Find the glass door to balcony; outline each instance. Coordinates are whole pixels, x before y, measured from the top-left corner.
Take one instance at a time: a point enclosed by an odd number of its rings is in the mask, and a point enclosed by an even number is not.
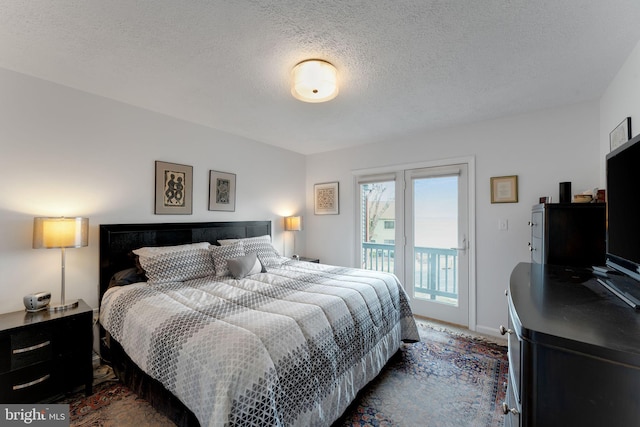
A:
[[[469,298],[468,185],[466,164],[451,165],[409,170],[405,171],[405,225],[406,229],[405,264],[404,285],[412,300],[411,305],[415,314],[465,326],[469,326]]]

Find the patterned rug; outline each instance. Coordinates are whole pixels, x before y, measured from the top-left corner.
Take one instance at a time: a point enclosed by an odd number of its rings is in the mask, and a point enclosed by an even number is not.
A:
[[[378,377],[367,386],[334,427],[359,426],[385,426],[490,427],[503,426],[504,418],[501,405],[505,399],[508,371],[507,348],[489,341],[452,332],[448,330],[419,323],[421,342],[412,344],[404,344],[400,351],[393,357]]]
[[[497,427],[503,424],[501,405],[505,398],[504,385],[507,381],[508,364],[505,347],[489,341],[452,332],[445,329],[420,323],[419,328],[422,342],[403,345],[401,349],[390,361],[379,376],[366,387],[333,427],[360,426],[398,427],[411,426],[464,427]],[[108,380],[95,386],[93,395],[88,397],[81,394],[71,396],[60,403],[68,403],[70,407],[71,426],[137,426],[174,426],[170,421],[116,380]]]

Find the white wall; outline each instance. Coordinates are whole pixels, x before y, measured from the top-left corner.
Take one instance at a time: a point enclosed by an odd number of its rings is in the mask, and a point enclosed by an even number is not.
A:
[[[58,299],[60,291],[60,250],[32,250],[32,225],[34,216],[85,216],[90,218],[90,247],[67,250],[67,299],[82,298],[92,307],[98,307],[98,225],[104,223],[179,222],[240,220],[271,220],[276,248],[283,248],[282,216],[303,213],[305,201],[305,156],[168,117],[9,71],[0,69],[0,313],[23,309],[22,296],[37,291],[51,291],[54,299]],[[154,160],[193,165],[193,215],[154,215]],[[208,174],[210,169],[237,174],[236,212],[208,212]],[[303,247],[305,237],[297,235],[297,244]]]
[[[504,295],[511,271],[518,262],[530,260],[527,244],[530,239],[530,230],[527,224],[532,205],[537,203],[540,196],[551,196],[558,201],[558,182],[571,181],[574,193],[599,186],[600,151],[599,136],[599,103],[594,101],[422,134],[380,144],[307,156],[307,174],[306,255],[320,258],[323,263],[342,265],[355,265],[353,250],[355,244],[354,219],[354,186],[353,170],[407,164],[459,157],[475,156],[476,166],[476,198],[477,330],[486,333],[495,333],[497,327],[507,321],[506,299]],[[313,216],[313,183],[340,181],[340,215]],[[490,176],[519,175],[519,202],[514,204],[490,204]],[[508,219],[508,231],[498,231],[498,219]]]
[[[631,117],[632,137],[640,133],[640,41],[627,59],[603,95],[600,102],[600,132],[601,154],[602,160],[610,150],[609,134],[625,117]],[[601,164],[601,187],[605,187],[605,163],[604,160]]]

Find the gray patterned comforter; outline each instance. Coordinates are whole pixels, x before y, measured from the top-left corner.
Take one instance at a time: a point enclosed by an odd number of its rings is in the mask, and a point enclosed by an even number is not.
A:
[[[104,296],[101,307],[100,322],[140,368],[159,381],[193,411],[202,426],[235,425],[270,426],[328,426],[340,416],[362,387],[375,377],[404,341],[418,341],[419,337],[404,290],[393,274],[291,261],[268,271],[239,280],[212,277],[153,286],[143,283],[111,288]]]

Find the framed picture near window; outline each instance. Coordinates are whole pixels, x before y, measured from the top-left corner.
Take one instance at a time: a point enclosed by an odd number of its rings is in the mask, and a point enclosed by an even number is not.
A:
[[[490,178],[491,192],[491,203],[518,203],[518,180],[516,175],[510,176],[492,177]]]
[[[327,183],[314,184],[314,213],[317,215],[332,215],[339,214],[339,182],[330,182]]]
[[[614,129],[610,133],[610,150],[612,151],[629,140],[632,136],[631,131],[631,117],[627,117]]]
[[[188,215],[192,214],[193,171],[193,167],[191,166],[165,162],[161,161],[155,161],[155,214],[165,214]]]
[[[235,211],[236,187],[236,174],[211,170],[210,171],[209,196],[209,210],[214,211]]]

